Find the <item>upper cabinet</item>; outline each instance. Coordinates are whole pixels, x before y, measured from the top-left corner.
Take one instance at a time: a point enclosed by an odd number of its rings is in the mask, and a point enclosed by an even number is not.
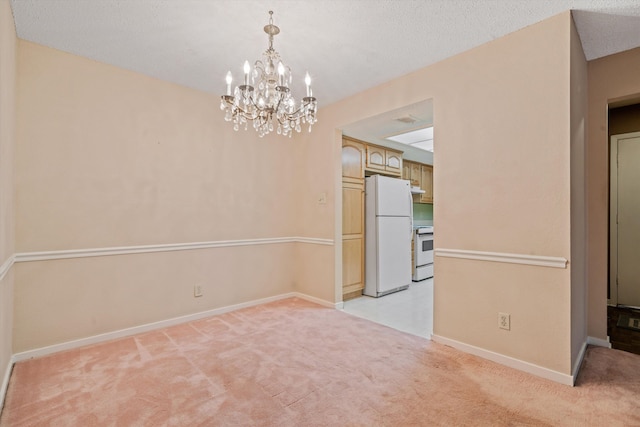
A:
[[[402,178],[411,182],[411,186],[417,186],[426,192],[423,194],[417,194],[413,197],[415,203],[433,203],[433,166],[409,161],[404,161]]]
[[[420,165],[421,188],[426,192],[420,195],[420,203],[433,203],[433,166],[429,165]]]
[[[409,178],[404,178],[410,180],[412,186],[420,186],[422,181],[421,174],[421,165],[418,163],[413,163],[413,161],[410,165],[410,173]]]
[[[390,175],[401,176],[402,172],[402,152],[373,145],[366,145],[366,170],[377,171]]]
[[[351,182],[362,183],[364,178],[365,160],[365,144],[350,139],[344,138],[343,140],[342,153],[342,171],[343,181]]]

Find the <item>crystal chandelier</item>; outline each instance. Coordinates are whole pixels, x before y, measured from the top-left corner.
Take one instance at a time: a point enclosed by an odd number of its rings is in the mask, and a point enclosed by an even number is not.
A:
[[[247,129],[249,120],[253,122],[253,127],[261,137],[272,132],[276,128],[278,134],[291,136],[293,130],[300,133],[302,125],[308,124],[310,133],[312,125],[316,122],[317,99],[312,96],[311,81],[308,71],[305,77],[306,94],[299,105],[291,93],[289,86],[292,80],[291,69],[283,64],[278,53],[273,48],[273,39],[281,30],[273,24],[273,12],[269,11],[269,24],[264,27],[264,31],[269,37],[269,48],[263,53],[262,60],[256,60],[252,71],[248,61],[244,62],[244,84],[237,86],[231,94],[231,84],[233,79],[230,70],[226,76],[226,95],[221,96],[221,108],[225,113],[225,121],[233,121],[235,131],[241,126]]]

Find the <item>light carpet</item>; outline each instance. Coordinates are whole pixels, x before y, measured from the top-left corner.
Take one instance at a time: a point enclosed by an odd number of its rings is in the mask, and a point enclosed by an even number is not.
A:
[[[378,324],[295,298],[291,298],[105,343],[17,363],[12,374],[0,426],[412,426],[463,425],[518,426],[625,426],[640,425],[640,356],[611,349],[589,347],[575,388],[558,384]]]

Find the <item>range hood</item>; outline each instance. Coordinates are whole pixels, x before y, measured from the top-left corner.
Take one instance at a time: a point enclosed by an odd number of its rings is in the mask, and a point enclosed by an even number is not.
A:
[[[425,190],[422,190],[420,187],[416,186],[411,186],[411,194],[424,194],[425,192]]]

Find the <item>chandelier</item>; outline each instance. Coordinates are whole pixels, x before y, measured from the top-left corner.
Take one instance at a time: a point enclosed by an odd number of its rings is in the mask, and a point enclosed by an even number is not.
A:
[[[221,96],[221,108],[225,113],[225,121],[232,121],[236,131],[242,126],[247,130],[248,122],[252,121],[254,128],[261,137],[271,132],[276,128],[278,134],[291,137],[293,130],[300,133],[302,125],[308,124],[310,133],[312,124],[316,123],[317,100],[312,95],[310,76],[307,71],[305,78],[306,90],[306,95],[299,104],[292,95],[289,87],[292,81],[291,69],[283,64],[278,53],[273,49],[273,39],[281,30],[273,24],[273,12],[269,11],[269,24],[264,27],[264,32],[269,36],[269,47],[263,54],[262,59],[256,61],[252,70],[248,61],[244,62],[244,84],[238,86],[231,92],[232,75],[230,71],[226,74],[226,95]]]

